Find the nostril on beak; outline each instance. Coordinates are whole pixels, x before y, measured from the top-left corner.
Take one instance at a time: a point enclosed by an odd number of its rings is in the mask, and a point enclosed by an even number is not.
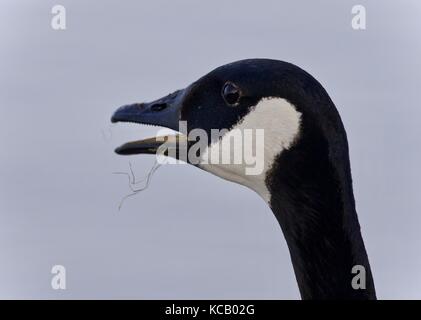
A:
[[[167,108],[168,105],[165,103],[157,103],[151,106],[151,110],[157,112],[161,111]]]

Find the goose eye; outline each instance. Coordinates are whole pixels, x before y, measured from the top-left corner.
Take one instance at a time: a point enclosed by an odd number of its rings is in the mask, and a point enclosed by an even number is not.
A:
[[[241,92],[239,88],[235,85],[233,83],[227,82],[224,86],[222,90],[222,95],[224,99],[227,104],[233,106],[237,104],[238,104],[241,94]]]

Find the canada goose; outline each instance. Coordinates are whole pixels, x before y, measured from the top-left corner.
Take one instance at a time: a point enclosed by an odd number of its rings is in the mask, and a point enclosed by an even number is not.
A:
[[[290,63],[266,59],[248,59],[224,65],[212,71],[187,87],[150,103],[137,103],[121,107],[112,116],[111,122],[133,122],[167,127],[179,131],[179,121],[187,121],[187,134],[195,129],[204,130],[210,138],[212,129],[228,129],[224,135],[216,140],[209,138],[196,166],[221,177],[244,185],[258,193],[269,205],[280,225],[288,245],[298,286],[302,299],[376,299],[374,284],[367,255],[361,234],[354,201],[346,133],[336,107],[321,84],[305,71]],[[228,138],[234,129],[248,129],[264,128],[263,169],[260,174],[248,175],[244,173],[244,164],[231,165],[205,162],[203,154],[209,154],[214,148],[223,149],[223,140]],[[153,138],[127,143],[116,149],[117,154],[154,154],[163,143],[161,139]],[[366,273],[365,288],[353,289],[352,280],[355,275],[351,271],[354,266],[362,266]]]

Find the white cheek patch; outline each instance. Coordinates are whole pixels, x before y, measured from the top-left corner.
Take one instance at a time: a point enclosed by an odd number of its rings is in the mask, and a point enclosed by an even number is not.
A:
[[[270,202],[270,194],[265,182],[267,172],[271,168],[276,156],[280,154],[283,150],[290,148],[296,139],[299,133],[301,114],[297,111],[293,105],[286,100],[281,98],[263,98],[242,120],[229,131],[218,141],[212,144],[205,149],[201,156],[199,167],[224,179],[244,185],[252,189],[260,195],[266,202]],[[229,163],[222,161],[213,161],[212,159],[214,154],[219,154],[223,157],[228,154],[233,162]],[[234,161],[239,158],[239,153],[243,161]],[[249,150],[253,148],[253,155]],[[238,136],[242,136],[242,140]]]

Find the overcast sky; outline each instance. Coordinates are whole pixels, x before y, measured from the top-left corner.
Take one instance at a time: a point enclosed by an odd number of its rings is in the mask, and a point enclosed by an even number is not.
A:
[[[125,124],[110,126],[109,117],[118,106],[131,102],[151,100],[185,86],[219,65],[245,58],[265,57],[292,62],[308,71],[322,83],[340,111],[348,133],[357,208],[379,298],[421,298],[421,204],[420,189],[421,137],[419,91],[421,87],[421,2],[413,1],[210,1],[179,0],[175,1],[30,1],[2,0],[0,9],[0,298],[266,298],[297,299],[299,295],[286,243],[273,214],[260,197],[247,189],[186,165],[160,167],[148,189],[127,200],[118,212],[119,200],[129,192],[126,176],[111,174],[116,171],[129,171],[129,158],[138,177],[145,175],[153,164],[153,156],[119,157],[112,150],[122,142],[154,135],[157,129]],[[367,9],[367,29],[359,32],[351,28],[351,7],[362,3]],[[67,11],[67,30],[58,31],[51,28],[51,8],[56,4],[64,5]],[[67,290],[53,290],[50,284],[52,265],[64,265],[67,273]]]

